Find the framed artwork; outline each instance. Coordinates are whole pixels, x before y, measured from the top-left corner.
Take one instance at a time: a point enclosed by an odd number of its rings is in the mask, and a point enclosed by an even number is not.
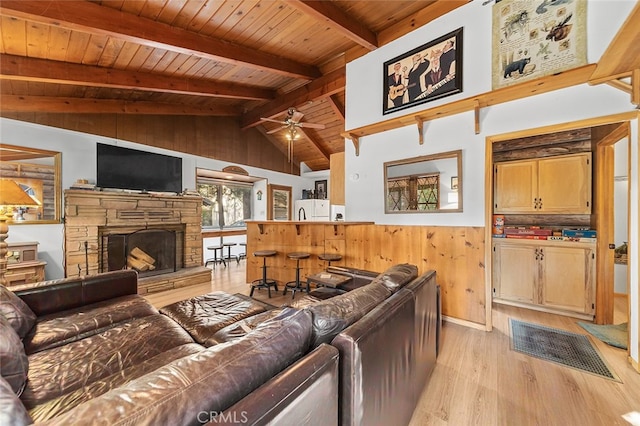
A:
[[[318,181],[315,181],[315,190],[316,198],[319,199],[326,199],[327,193],[327,180],[322,180]]]
[[[383,66],[383,115],[454,94],[462,92],[462,43],[463,27],[385,62]]]
[[[552,1],[532,2],[528,0],[503,0],[495,3],[492,12],[492,86],[493,90],[553,74],[587,64],[587,41],[586,21],[587,1]]]
[[[458,176],[455,176],[451,177],[451,190],[456,191],[457,191],[459,187],[458,182]]]

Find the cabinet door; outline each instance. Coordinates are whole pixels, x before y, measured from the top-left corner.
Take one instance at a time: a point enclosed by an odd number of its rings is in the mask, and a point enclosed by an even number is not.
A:
[[[494,294],[496,298],[527,303],[537,303],[536,292],[536,288],[537,278],[539,274],[539,263],[536,259],[536,247],[522,244],[494,243],[493,282],[495,290]]]
[[[538,212],[542,213],[569,214],[591,214],[591,153],[579,154],[547,158],[538,160],[538,197],[540,201]]]
[[[542,305],[582,313],[594,313],[594,279],[595,251],[589,248],[575,247],[542,247],[541,274],[540,282],[542,289]]]
[[[495,213],[510,213],[535,212],[535,201],[538,191],[537,185],[538,177],[536,160],[527,160],[525,161],[516,161],[501,163],[497,163],[494,167],[494,197],[495,201],[494,210]]]

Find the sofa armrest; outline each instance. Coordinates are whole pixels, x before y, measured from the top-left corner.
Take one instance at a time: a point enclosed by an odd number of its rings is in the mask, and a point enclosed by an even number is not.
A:
[[[137,273],[132,270],[122,270],[81,277],[68,278],[48,281],[17,287],[14,291],[30,308],[37,316],[41,316],[80,307],[86,305],[127,295],[137,294]]]
[[[338,424],[338,352],[336,348],[326,344],[322,344],[303,358],[226,410],[221,413],[211,413],[211,423],[217,425],[232,425],[240,423],[248,425],[278,425],[290,423],[294,419],[308,419],[308,425],[329,425],[333,426]]]
[[[347,284],[343,286],[339,286],[339,288],[349,291],[363,286],[368,284],[380,274],[374,271],[362,270],[354,268],[339,266],[327,266],[327,272],[348,276],[353,279]]]

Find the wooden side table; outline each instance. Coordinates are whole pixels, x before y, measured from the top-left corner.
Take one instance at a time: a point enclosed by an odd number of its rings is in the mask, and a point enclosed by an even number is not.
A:
[[[30,261],[28,262],[24,262],[8,264],[5,276],[7,283],[7,287],[30,283],[45,281],[45,267],[47,263],[44,261]]]
[[[38,259],[38,242],[13,242],[8,244],[7,269],[5,276],[8,287],[37,282],[45,280],[45,270],[46,262]]]

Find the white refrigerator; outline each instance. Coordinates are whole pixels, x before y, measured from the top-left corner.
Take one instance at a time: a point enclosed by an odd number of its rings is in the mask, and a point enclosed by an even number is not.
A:
[[[294,204],[293,221],[330,221],[330,204],[328,200],[314,199],[307,199],[305,200],[296,200]]]

